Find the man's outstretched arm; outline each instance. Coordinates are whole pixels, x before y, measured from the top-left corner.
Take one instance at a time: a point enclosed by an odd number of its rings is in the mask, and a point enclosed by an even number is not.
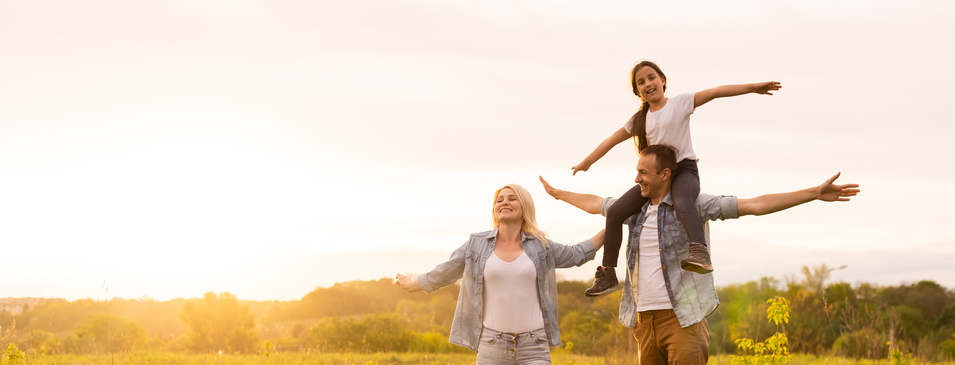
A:
[[[792,192],[762,195],[758,197],[737,200],[737,216],[771,214],[791,207],[815,200],[830,201],[849,201],[849,197],[857,195],[860,191],[858,184],[836,185],[832,183],[842,174],[838,173],[820,185],[814,187]],[[593,194],[582,194],[554,188],[540,176],[540,180],[544,187],[545,191],[556,199],[564,201],[580,209],[592,214],[601,214],[601,204],[605,199]]]
[[[554,188],[541,176],[538,176],[546,192],[556,199],[564,201],[580,209],[592,214],[601,214],[601,204],[604,198],[591,194],[584,194],[567,191]]]
[[[858,184],[852,184],[836,185],[832,183],[839,177],[841,173],[838,173],[819,186],[815,187],[787,193],[768,194],[753,198],[742,199],[738,199],[738,216],[753,215],[762,215],[776,212],[808,202],[815,200],[830,201],[849,201],[849,197],[857,195],[860,191]]]

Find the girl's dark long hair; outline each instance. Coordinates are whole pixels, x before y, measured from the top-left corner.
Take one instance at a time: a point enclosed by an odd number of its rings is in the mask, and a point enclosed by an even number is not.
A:
[[[642,102],[640,109],[634,114],[630,121],[631,125],[631,135],[635,138],[637,147],[638,154],[642,152],[648,146],[648,142],[646,128],[646,118],[650,107],[648,102],[639,94],[636,81],[636,72],[643,67],[646,66],[653,68],[664,81],[663,92],[666,92],[666,76],[656,64],[650,61],[643,61],[634,66],[631,72],[631,83],[633,92]]]

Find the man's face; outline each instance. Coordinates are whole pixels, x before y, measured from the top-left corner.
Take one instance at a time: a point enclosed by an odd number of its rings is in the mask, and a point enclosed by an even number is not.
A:
[[[656,204],[669,192],[667,183],[665,179],[670,174],[665,174],[661,171],[659,171],[656,162],[656,156],[652,155],[645,155],[640,157],[637,166],[637,175],[635,181],[640,187],[642,196],[649,198]]]

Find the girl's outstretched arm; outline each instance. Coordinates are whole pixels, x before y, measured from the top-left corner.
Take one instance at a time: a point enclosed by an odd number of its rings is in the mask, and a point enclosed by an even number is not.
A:
[[[759,94],[772,95],[772,91],[781,89],[781,82],[771,81],[769,82],[734,85],[725,85],[705,90],[695,93],[694,100],[694,107],[698,107],[716,98],[736,96],[749,93],[755,93]]]
[[[580,163],[572,167],[573,176],[579,171],[587,171],[591,165],[601,158],[615,146],[620,143],[630,138],[630,134],[623,128],[621,128],[604,140],[597,148]]]

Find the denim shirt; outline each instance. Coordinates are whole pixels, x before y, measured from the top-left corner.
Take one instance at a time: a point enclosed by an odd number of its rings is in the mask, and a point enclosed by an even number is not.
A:
[[[429,272],[418,276],[417,280],[420,287],[427,293],[431,293],[442,287],[447,286],[461,278],[460,291],[450,333],[449,342],[477,351],[483,326],[483,284],[485,263],[495,247],[498,229],[471,234],[470,239],[452,253],[450,259]],[[536,266],[538,294],[546,332],[551,347],[561,345],[558,324],[556,274],[554,269],[581,265],[595,258],[595,249],[589,239],[575,245],[562,245],[549,240],[550,246],[546,251],[541,242],[535,237],[521,232],[521,241],[524,251]]]
[[[719,302],[711,273],[701,274],[683,270],[679,262],[688,255],[688,238],[682,223],[676,216],[670,195],[668,193],[661,203],[657,214],[662,271],[670,300],[679,323],[684,328],[699,322],[718,308]],[[649,201],[638,214],[630,217],[629,222],[630,233],[627,246],[627,256],[628,268],[620,306],[619,319],[622,324],[628,327],[634,327],[639,320],[636,295],[632,288],[631,277],[637,269],[640,235]],[[704,221],[704,226],[707,242],[710,242],[707,220],[738,218],[737,198],[733,196],[717,196],[701,193],[696,203],[700,216]],[[606,215],[606,208],[610,206],[616,199],[606,197],[601,205],[602,214]]]

